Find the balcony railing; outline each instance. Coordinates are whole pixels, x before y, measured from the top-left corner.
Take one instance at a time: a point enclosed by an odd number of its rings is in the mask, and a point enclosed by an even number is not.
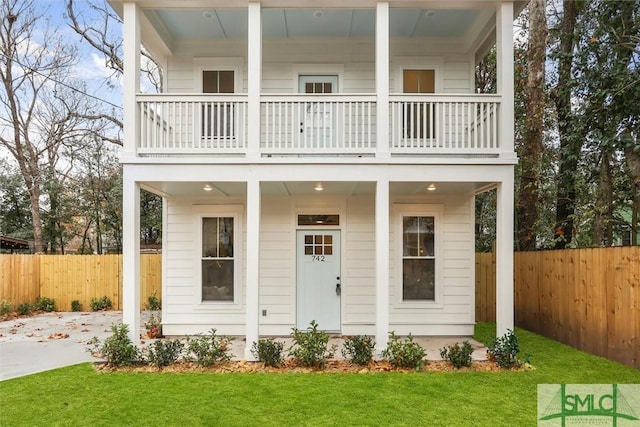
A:
[[[466,95],[392,95],[390,99],[391,117],[391,152],[400,154],[404,153],[425,154],[429,153],[454,154],[490,154],[499,152],[498,125],[498,110],[500,103],[500,97],[483,95],[472,96]]]
[[[375,96],[336,94],[310,95],[303,94],[286,96],[262,95],[261,108],[262,129],[261,136],[261,151],[267,154],[275,153],[284,154],[306,154],[347,153],[356,154],[373,153],[375,149],[375,125],[376,109]]]
[[[381,138],[377,138],[376,127],[378,111],[375,95],[326,94],[318,95],[299,94],[285,95],[261,95],[260,110],[260,136],[259,147],[261,155],[375,155]],[[389,150],[394,155],[406,155],[426,156],[435,154],[494,155],[499,153],[498,127],[500,96],[492,95],[391,95],[389,106]],[[156,94],[138,96],[141,119],[139,141],[137,149],[139,155],[168,155],[191,154],[218,155],[243,155],[247,153],[247,95],[176,95]]]
[[[247,143],[247,97],[243,95],[193,95],[189,94],[173,95],[138,95],[141,116],[139,145],[137,150],[139,154],[245,154]]]

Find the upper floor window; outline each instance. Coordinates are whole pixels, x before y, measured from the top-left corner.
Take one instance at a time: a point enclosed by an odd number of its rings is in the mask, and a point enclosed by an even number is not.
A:
[[[202,110],[202,134],[204,139],[209,140],[226,140],[234,138],[235,134],[234,124],[236,119],[236,110],[233,102],[223,101],[211,101],[204,104]],[[235,72],[232,70],[202,70],[202,92],[214,94],[231,94],[235,92]]]
[[[233,70],[203,70],[202,75],[202,93],[213,93],[217,94],[224,93],[235,93],[235,78]]]
[[[431,139],[435,137],[435,104],[428,102],[411,102],[405,104],[402,118],[404,139]],[[403,93],[408,94],[420,94],[435,93],[435,70],[431,69],[403,69]]]

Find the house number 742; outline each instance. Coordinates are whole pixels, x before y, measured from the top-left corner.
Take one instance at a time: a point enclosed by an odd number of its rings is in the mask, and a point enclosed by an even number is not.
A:
[[[323,255],[315,255],[313,256],[312,257],[312,261],[316,261],[325,262],[325,256]]]

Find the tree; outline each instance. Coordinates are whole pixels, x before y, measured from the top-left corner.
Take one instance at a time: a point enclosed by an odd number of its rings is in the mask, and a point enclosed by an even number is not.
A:
[[[3,0],[0,4],[0,16],[4,17],[0,25],[0,77],[2,88],[0,95],[0,144],[5,147],[16,161],[27,191],[29,195],[35,252],[44,251],[42,236],[41,203],[41,190],[44,177],[42,171],[43,154],[56,151],[58,140],[51,141],[36,131],[36,118],[40,113],[43,104],[39,102],[45,92],[55,93],[56,82],[65,78],[65,73],[75,62],[75,50],[65,45],[45,28],[42,39],[37,40],[34,34],[37,22],[41,18],[34,13],[35,6],[32,0]]]
[[[24,239],[30,239],[32,236],[32,228],[30,214],[29,197],[24,188],[24,182],[19,172],[10,166],[8,162],[0,159],[0,170],[5,171],[0,177],[0,235],[4,235]]]
[[[544,122],[546,101],[545,88],[546,47],[547,34],[546,13],[546,0],[531,0],[529,4],[529,19],[527,79],[526,88],[525,124],[523,141],[520,147],[520,183],[516,207],[517,225],[517,245],[520,250],[536,250],[538,220],[540,173],[542,165]]]

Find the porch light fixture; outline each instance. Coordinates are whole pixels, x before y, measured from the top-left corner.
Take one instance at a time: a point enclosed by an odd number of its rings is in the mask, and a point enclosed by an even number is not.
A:
[[[205,184],[207,185],[204,185],[203,190],[208,192],[213,190],[212,186],[209,185],[209,184]]]
[[[211,19],[213,16],[212,12],[208,11],[204,11],[203,13],[202,11],[202,16],[207,19]]]
[[[317,18],[320,18],[324,16],[324,12],[321,10],[316,10],[313,12],[313,16]]]
[[[427,17],[432,17],[437,13],[433,10],[427,10],[424,12],[424,16]]]
[[[435,191],[436,189],[436,185],[433,183],[432,183],[428,185],[427,188],[428,191]]]
[[[323,189],[322,183],[317,183],[315,187],[314,186],[315,191],[323,191],[324,187]]]

